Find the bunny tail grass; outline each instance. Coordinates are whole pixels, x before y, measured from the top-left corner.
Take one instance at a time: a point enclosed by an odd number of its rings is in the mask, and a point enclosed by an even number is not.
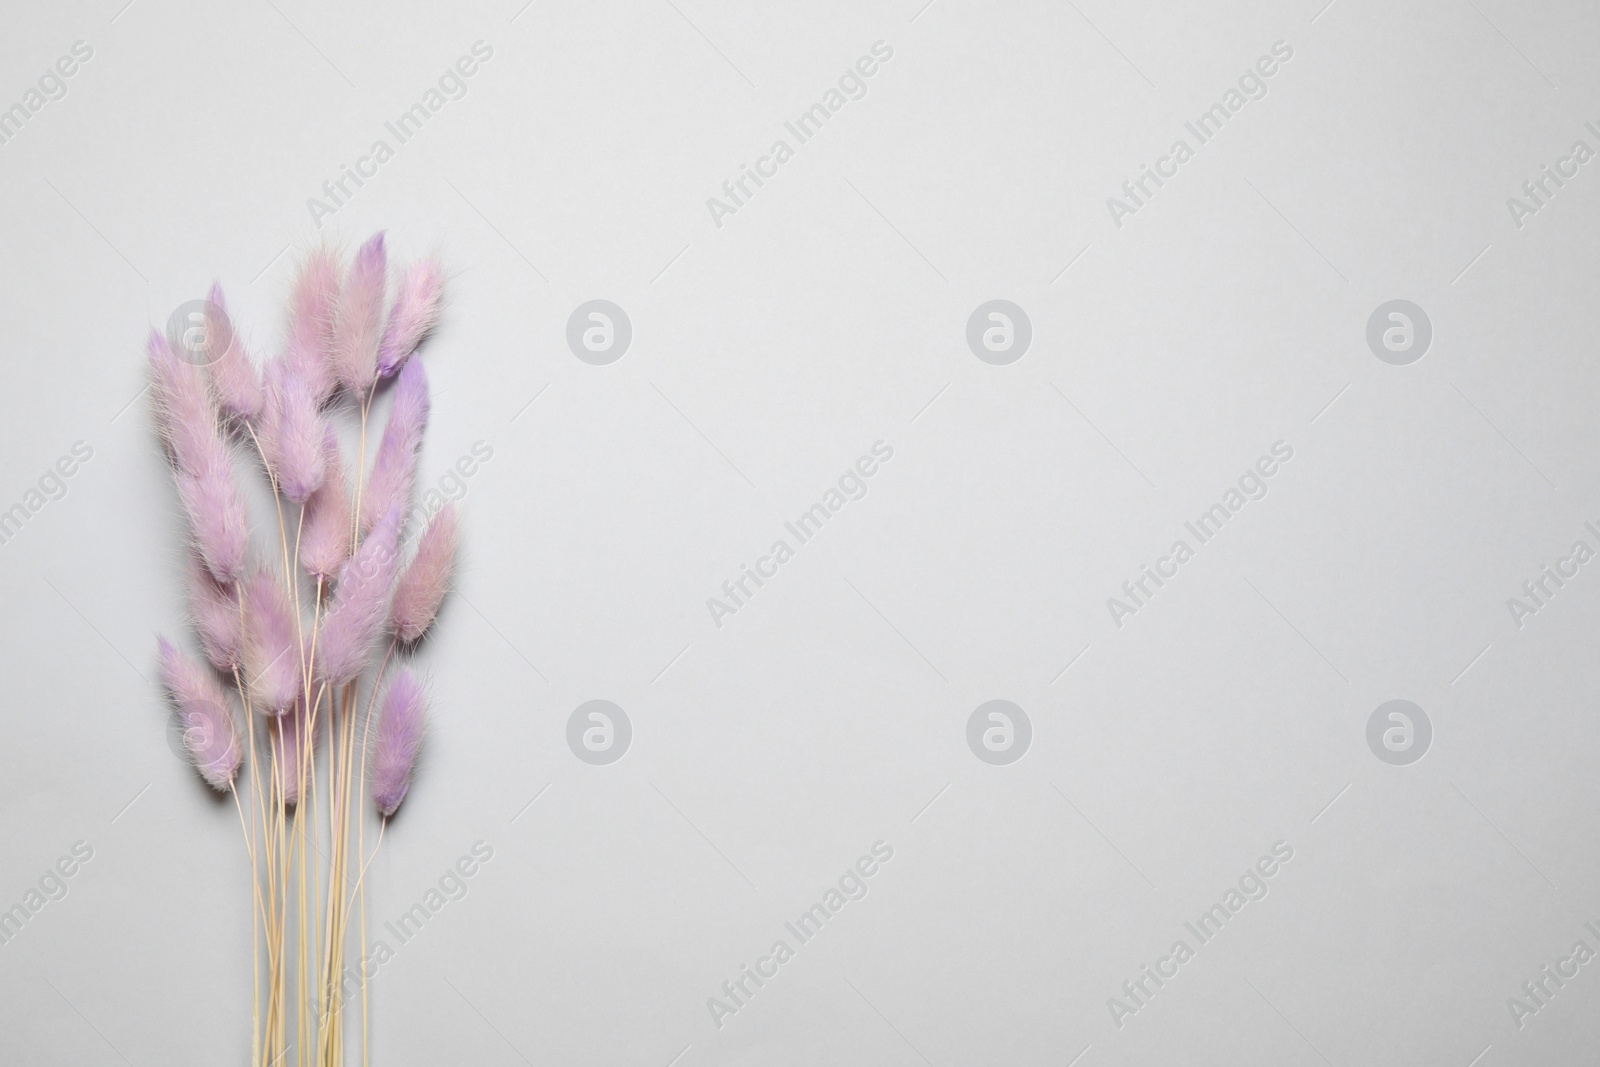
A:
[[[387,511],[397,508],[403,512],[410,501],[416,464],[416,455],[429,414],[429,394],[426,374],[420,361],[412,360],[406,363],[399,375],[389,416],[361,501],[361,529],[370,529]]]
[[[401,275],[396,296],[379,349],[378,372],[381,377],[392,376],[411,355],[438,320],[443,286],[443,271],[437,260],[432,258],[409,266]]]
[[[325,456],[325,422],[319,410],[319,400],[312,385],[288,361],[274,363],[268,368],[267,413],[263,422],[264,448],[282,492],[293,502],[302,503],[321,486],[326,475]]]
[[[219,583],[198,555],[190,554],[188,576],[189,610],[208,662],[218,671],[229,672],[242,664],[242,626],[236,587]]]
[[[387,282],[387,263],[383,232],[379,231],[358,250],[345,279],[341,294],[332,352],[333,368],[339,383],[358,398],[364,396],[377,377],[379,349],[383,334],[383,316]]]
[[[289,365],[306,384],[318,405],[330,396],[336,383],[332,360],[341,284],[339,255],[331,247],[323,246],[313,250],[302,263],[293,283],[285,358]]]
[[[307,574],[326,583],[331,581],[348,556],[351,535],[351,505],[341,466],[337,438],[332,427],[327,426],[324,439],[325,475],[323,483],[307,500],[300,550],[300,561]]]
[[[373,799],[380,814],[387,818],[398,809],[407,792],[422,738],[425,706],[423,688],[410,668],[400,668],[391,681],[383,699],[372,748],[370,773]]]
[[[152,328],[146,344],[158,428],[179,472],[191,472],[200,468],[214,453],[220,434],[203,369],[174,353],[168,339]]]
[[[247,686],[255,709],[276,716],[301,694],[303,684],[295,618],[279,581],[269,571],[257,571],[246,585],[246,624],[243,636],[243,661]]]
[[[409,644],[418,641],[433,622],[448,588],[458,543],[458,519],[454,505],[447,502],[433,518],[420,540],[416,553],[402,574],[396,586],[391,614],[394,632],[401,641]]]
[[[227,313],[224,296],[219,283],[214,283],[207,297],[204,320],[206,357],[215,394],[223,413],[249,420],[257,417],[261,413],[264,397],[258,371],[248,355]]]
[[[207,446],[208,454],[198,460],[194,469],[180,472],[178,476],[179,495],[188,517],[195,547],[208,568],[219,583],[235,582],[242,574],[248,547],[249,528],[243,501],[236,482],[232,459],[224,442],[217,436]]]
[[[341,566],[332,604],[324,618],[319,638],[316,668],[318,679],[332,687],[340,686],[356,678],[365,664],[375,638],[386,619],[398,560],[397,538],[400,512],[392,508],[378,522],[352,557]]]
[[[184,727],[184,746],[194,767],[211,787],[221,792],[228,792],[239,769],[243,753],[238,728],[224,691],[210,671],[176,648],[164,638],[158,638],[161,679],[172,697],[178,716]]]

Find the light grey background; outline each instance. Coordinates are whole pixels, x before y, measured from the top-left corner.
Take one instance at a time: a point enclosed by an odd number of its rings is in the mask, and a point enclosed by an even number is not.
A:
[[[1600,162],[1592,162],[1518,229],[1505,202],[1600,122],[1600,11],[1577,0],[1139,4],[951,0],[753,5],[714,0],[406,4],[108,2],[4,6],[0,107],[16,102],[79,39],[94,55],[0,153],[0,312],[5,338],[0,509],[12,506],[80,439],[95,455],[0,551],[5,741],[0,748],[0,907],[10,907],[79,839],[95,856],[0,954],[0,1057],[10,1064],[244,1063],[248,1029],[248,874],[236,819],[173,755],[153,674],[154,633],[182,630],[177,502],[141,398],[143,333],[218,278],[259,351],[273,349],[294,258],[322,235],[352,242],[381,227],[401,257],[439,250],[451,275],[448,310],[425,354],[436,397],[420,480],[433,485],[479,439],[494,455],[468,483],[460,586],[424,656],[435,701],[425,768],[371,873],[373,927],[410,906],[478,839],[495,857],[374,980],[374,1064],[1099,1064],[1564,1065],[1592,1059],[1600,1036],[1600,963],[1590,963],[1519,1029],[1506,1002],[1600,923],[1596,562],[1518,628],[1505,602],[1600,520],[1596,270]],[[894,458],[745,608],[715,627],[705,604],[879,439]],[[1120,629],[1105,604],[1280,439],[1295,453],[1254,501]],[[736,1015],[715,1026],[706,1004],[879,839],[895,858]],[[705,202],[881,39],[894,58],[735,215],[714,226]],[[1116,227],[1105,203],[1280,40],[1294,57],[1145,207]],[[494,56],[320,231],[305,204],[480,39]],[[1119,1029],[1107,1005],[1279,840],[1295,850],[1269,887]],[[571,310],[600,297],[627,309],[634,342],[614,365],[585,365],[564,344]],[[624,759],[590,767],[566,747],[567,716],[588,699],[615,700],[634,724]],[[1391,767],[1366,747],[1368,715],[1397,697],[1425,708],[1435,734],[1421,762]],[[1020,362],[992,367],[966,348],[967,315],[992,298],[1026,309],[1034,341]],[[1402,297],[1426,309],[1435,336],[1419,363],[1380,363],[1364,341],[1371,311]],[[1015,764],[985,764],[966,745],[968,715],[992,698],[1026,709],[1033,745]]]

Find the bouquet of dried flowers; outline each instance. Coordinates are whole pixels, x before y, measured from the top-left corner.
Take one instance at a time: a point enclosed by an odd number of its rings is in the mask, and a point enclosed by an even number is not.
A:
[[[415,352],[438,318],[443,276],[436,260],[422,260],[391,275],[381,231],[360,247],[346,268],[336,250],[321,247],[306,256],[294,280],[282,353],[259,367],[229,317],[219,285],[203,304],[199,333],[176,340],[151,331],[148,354],[157,425],[174,469],[188,532],[187,599],[203,660],[160,638],[160,674],[182,726],[185,751],[205,783],[234,800],[245,839],[252,878],[252,1063],[257,1067],[344,1063],[346,956],[352,913],[365,957],[365,872],[409,786],[422,736],[425,696],[422,681],[403,661],[428,630],[447,590],[456,551],[457,515],[449,503],[429,517],[408,559],[402,561],[417,455],[429,411],[428,379]],[[238,475],[241,464],[260,469],[270,487],[277,547],[258,553]],[[370,465],[367,461],[368,416],[380,387],[391,393],[388,418]],[[340,419],[357,426],[354,463],[347,464],[334,423]],[[364,805],[368,794],[382,822],[371,854],[366,851]],[[361,961],[362,1061],[367,1061],[367,971]]]

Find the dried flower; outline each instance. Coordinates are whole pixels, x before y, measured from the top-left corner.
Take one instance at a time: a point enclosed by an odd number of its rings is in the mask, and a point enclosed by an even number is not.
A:
[[[194,460],[194,468],[178,473],[179,495],[188,518],[195,548],[217,581],[227,584],[236,581],[242,574],[248,547],[249,530],[243,502],[236,483],[232,459],[224,442],[218,436],[207,444],[207,454]]]
[[[326,424],[318,408],[318,400],[310,383],[285,360],[269,365],[267,376],[267,413],[262,425],[263,447],[281,491],[291,500],[301,504],[322,484],[326,474],[324,446]]]
[[[316,403],[320,404],[331,395],[336,383],[332,365],[334,335],[341,286],[339,256],[329,247],[319,247],[308,254],[297,275],[292,289],[287,344],[285,358],[288,364],[308,387]]]
[[[378,372],[381,377],[389,377],[399,369],[438,320],[443,282],[443,271],[436,259],[430,259],[409,266],[401,275],[396,296],[385,329],[379,351]]]
[[[205,352],[216,397],[224,413],[246,419],[254,419],[261,413],[264,396],[258,373],[229,318],[220,284],[214,283],[208,295],[205,311]]]
[[[322,622],[316,665],[317,678],[334,688],[355,679],[365,664],[373,643],[386,617],[398,559],[397,542],[399,511],[391,508],[378,522],[351,558],[341,567],[332,604]]]
[[[368,391],[377,377],[379,347],[383,334],[383,316],[387,282],[384,234],[381,230],[360,247],[350,268],[341,293],[332,352],[333,368],[340,384],[360,398]]]
[[[218,583],[209,569],[197,555],[191,554],[188,579],[189,602],[190,612],[207,659],[218,671],[229,672],[242,664],[242,620],[237,587]]]
[[[360,504],[361,528],[367,530],[390,509],[405,510],[411,498],[418,449],[429,413],[429,400],[427,378],[421,361],[407,361],[399,375],[388,420]]]
[[[184,746],[194,766],[211,787],[224,793],[229,790],[240,766],[243,751],[236,722],[224,691],[210,672],[163,638],[158,638],[161,678],[172,697],[180,720],[184,727]]]
[[[148,339],[147,348],[158,427],[179,471],[194,471],[215,453],[215,445],[220,439],[216,412],[213,407],[202,368],[182,358],[173,351],[167,338],[152,329]]]
[[[433,518],[419,541],[416,553],[401,575],[394,594],[391,618],[394,631],[401,641],[409,643],[419,640],[434,620],[448,587],[457,547],[457,514],[453,504],[447,503]]]
[[[386,692],[382,703],[371,755],[372,796],[380,814],[387,818],[395,812],[407,793],[422,738],[425,706],[423,688],[410,669],[402,667],[397,671]]]
[[[307,500],[300,546],[300,561],[308,575],[325,583],[330,582],[348,556],[351,539],[351,507],[341,467],[337,436],[329,425],[325,428],[324,447],[325,476],[323,483]]]
[[[301,695],[304,688],[295,618],[282,587],[274,575],[266,571],[257,571],[246,586],[246,621],[243,637],[243,659],[248,690],[255,709],[270,715],[277,715]]]

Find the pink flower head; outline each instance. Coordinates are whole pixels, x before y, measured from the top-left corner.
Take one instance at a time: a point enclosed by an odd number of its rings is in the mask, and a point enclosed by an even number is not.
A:
[[[178,474],[179,495],[187,515],[195,548],[216,580],[222,583],[234,583],[243,573],[248,547],[249,529],[243,502],[236,482],[232,459],[225,444],[218,436],[207,443],[207,454],[193,460],[194,467]]]
[[[211,787],[221,792],[229,791],[240,766],[242,754],[238,728],[224,691],[210,671],[160,637],[158,644],[162,681],[171,695],[184,730],[184,746],[194,766]]]
[[[399,509],[391,509],[377,523],[353,556],[341,566],[332,604],[322,622],[316,666],[318,679],[335,688],[358,677],[370,653],[372,644],[386,618],[398,560],[397,544],[399,520]]]
[[[302,705],[297,703],[292,710],[269,721],[268,730],[275,767],[275,776],[279,791],[286,805],[296,805],[300,797],[300,788],[303,772],[301,764],[306,745],[315,745],[316,724],[308,728],[309,718]]]
[[[408,790],[423,735],[425,700],[422,686],[409,668],[400,668],[389,685],[382,702],[371,754],[372,795],[379,813],[387,818],[397,810]]]
[[[341,466],[337,437],[331,426],[325,426],[324,457],[325,475],[323,483],[307,500],[300,546],[300,561],[308,575],[325,583],[330,582],[348,556],[351,539],[351,507]]]
[[[302,695],[301,650],[297,642],[296,620],[283,588],[269,571],[257,571],[246,586],[246,624],[243,636],[243,658],[247,689],[256,710],[275,716]]]
[[[267,414],[261,427],[262,445],[281,491],[295,503],[302,503],[322,484],[325,477],[325,424],[313,388],[286,360],[269,365],[267,376]]]
[[[306,384],[316,404],[320,404],[330,396],[336,383],[332,363],[334,337],[341,285],[339,256],[331,248],[324,246],[313,250],[303,262],[293,284],[285,358],[290,366]]]
[[[394,595],[391,616],[394,631],[401,641],[409,643],[419,640],[434,620],[448,587],[457,547],[457,514],[453,504],[447,503],[433,518],[420,539],[416,553],[400,577]]]
[[[379,350],[378,372],[381,377],[390,377],[405,362],[438,320],[444,273],[437,260],[431,258],[409,266],[401,275],[395,300],[388,319]]]
[[[377,377],[379,347],[383,333],[383,315],[387,284],[384,234],[381,230],[360,247],[344,281],[337,317],[332,355],[334,370],[339,383],[357,397],[364,396]]]
[[[416,457],[429,412],[429,399],[427,378],[421,362],[413,360],[406,363],[399,375],[389,416],[372,469],[361,498],[361,529],[366,530],[391,509],[405,511],[410,500],[416,464]]]
[[[253,420],[261,411],[264,397],[258,373],[228,315],[220,283],[214,283],[208,295],[205,311],[205,352],[214,390],[222,410],[227,414]]]
[[[242,664],[242,618],[236,587],[219,583],[209,569],[197,555],[190,555],[188,580],[190,612],[207,659],[216,670],[229,672]]]
[[[158,427],[179,471],[194,471],[213,455],[221,434],[202,368],[182,358],[173,350],[167,338],[152,328],[147,347]]]

